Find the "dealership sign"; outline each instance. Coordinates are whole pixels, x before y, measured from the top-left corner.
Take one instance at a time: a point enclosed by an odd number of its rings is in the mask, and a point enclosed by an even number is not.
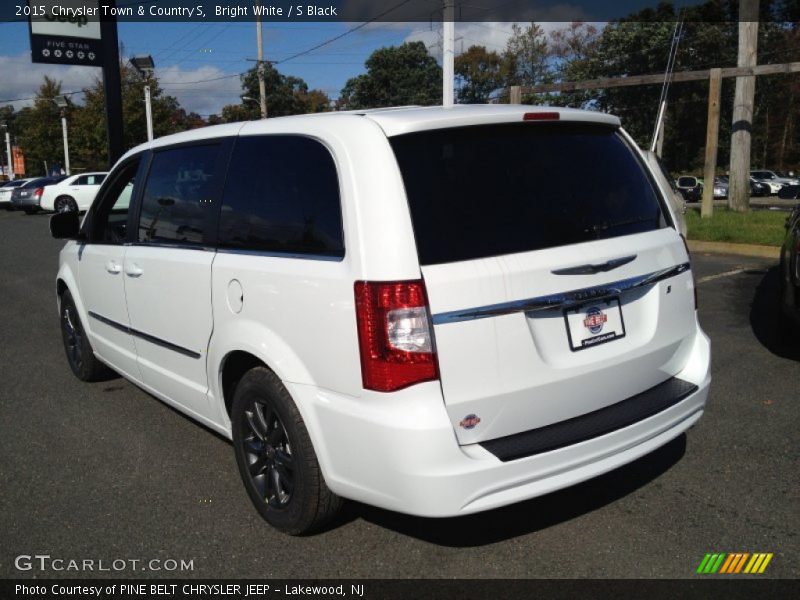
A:
[[[43,63],[94,66],[102,66],[102,47],[98,0],[36,0],[28,4],[32,59],[33,63]]]

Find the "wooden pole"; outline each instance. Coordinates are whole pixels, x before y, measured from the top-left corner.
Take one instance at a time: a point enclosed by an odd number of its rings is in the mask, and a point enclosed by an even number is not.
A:
[[[510,104],[521,104],[522,100],[521,87],[519,86],[511,86],[510,91]]]
[[[263,39],[262,26],[262,20],[260,12],[256,12],[256,19],[257,45],[257,73],[259,88],[259,98],[260,114],[262,119],[266,119],[268,115],[265,84]],[[256,0],[256,6],[260,4],[260,0]]]
[[[755,76],[743,76],[736,79],[732,131],[728,203],[730,209],[739,212],[749,211],[750,186],[749,178],[751,155],[751,136],[755,89]],[[757,59],[758,19],[759,0],[739,0],[739,34],[738,67],[755,67]]]
[[[705,157],[704,179],[705,183],[702,200],[701,213],[702,218],[710,218],[713,213],[713,198],[714,178],[717,164],[720,111],[721,77],[721,69],[715,68],[710,71],[709,84],[707,129]]]

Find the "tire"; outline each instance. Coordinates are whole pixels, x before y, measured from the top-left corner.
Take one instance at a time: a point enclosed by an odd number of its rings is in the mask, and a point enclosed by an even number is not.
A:
[[[60,311],[60,322],[64,347],[68,363],[74,375],[79,379],[86,382],[99,380],[106,377],[110,372],[108,368],[96,358],[82,324],[70,292],[66,289],[61,296]]]
[[[78,212],[78,208],[77,204],[74,199],[68,196],[61,196],[55,199],[54,206],[54,212]]]
[[[256,509],[267,522],[281,532],[291,535],[305,534],[318,529],[328,522],[340,511],[343,501],[328,489],[319,466],[308,432],[293,400],[277,376],[265,367],[256,367],[247,372],[236,386],[231,414],[234,449],[237,463],[247,493]]]
[[[31,206],[27,206],[23,208],[26,215],[32,215],[39,211],[36,207]]]

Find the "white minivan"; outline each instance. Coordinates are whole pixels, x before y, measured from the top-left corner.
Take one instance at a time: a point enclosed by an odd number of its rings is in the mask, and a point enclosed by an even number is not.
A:
[[[161,138],[128,151],[109,174],[81,225],[74,211],[51,217],[52,235],[69,241],[61,252],[57,288],[63,339],[70,368],[81,380],[97,379],[107,366],[174,407],[231,439],[246,491],[263,518],[290,535],[313,530],[332,517],[346,498],[409,514],[439,518],[474,513],[531,498],[586,480],[643,456],[689,429],[702,415],[709,387],[709,341],[698,325],[694,284],[687,251],[664,190],[615,116],[577,110],[495,105],[393,109],[290,117],[208,127]]]

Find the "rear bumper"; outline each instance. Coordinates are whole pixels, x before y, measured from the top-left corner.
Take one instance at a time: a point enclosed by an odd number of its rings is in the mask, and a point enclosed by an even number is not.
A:
[[[710,347],[708,339],[698,328],[693,349],[686,368],[674,376],[695,386],[696,390],[667,408],[622,428],[564,447],[504,462],[479,444],[459,446],[436,382],[417,385],[397,393],[368,395],[355,399],[307,385],[287,384],[307,423],[326,481],[331,489],[341,496],[399,512],[428,517],[448,517],[483,511],[539,496],[596,477],[649,453],[680,435],[700,419],[706,402],[710,381]]]
[[[19,198],[12,198],[12,205],[18,208],[35,207],[39,208],[39,198],[32,196],[33,197]]]

